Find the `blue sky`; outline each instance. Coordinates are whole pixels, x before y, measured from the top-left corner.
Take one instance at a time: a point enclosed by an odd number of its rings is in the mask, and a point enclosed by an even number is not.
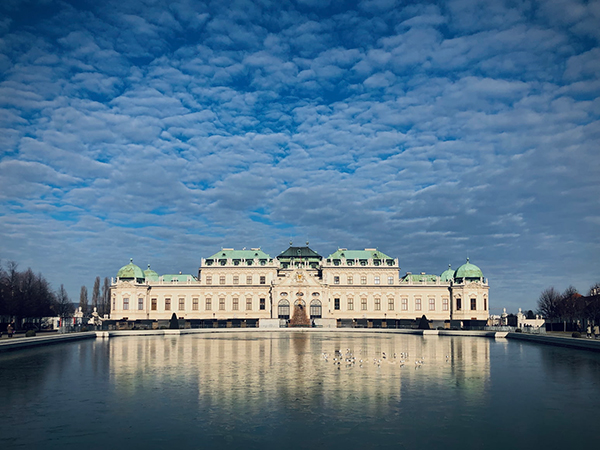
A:
[[[456,269],[468,257],[489,277],[491,310],[533,308],[541,290],[551,285],[561,290],[572,284],[585,293],[600,277],[600,1],[495,1],[402,2],[393,0],[331,1],[326,0],[266,1],[2,1],[0,9],[0,258],[43,273],[56,288],[63,282],[76,301],[81,284],[91,289],[95,276],[113,276],[131,257],[142,267],[149,263],[160,273],[196,273],[201,260],[224,247],[261,247],[273,256],[284,250],[291,238],[326,255],[340,248],[376,247],[400,260],[401,271],[440,273],[451,263]]]

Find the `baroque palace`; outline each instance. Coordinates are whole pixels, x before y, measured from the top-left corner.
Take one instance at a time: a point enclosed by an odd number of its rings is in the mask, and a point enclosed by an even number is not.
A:
[[[155,327],[171,318],[173,313],[189,327],[245,326],[276,327],[289,325],[334,327],[339,326],[392,327],[411,327],[424,316],[436,327],[483,326],[489,317],[489,286],[480,269],[468,260],[456,270],[449,268],[439,275],[407,273],[401,277],[398,261],[376,249],[350,250],[343,248],[324,258],[307,246],[293,246],[289,247],[274,259],[259,248],[239,250],[225,248],[202,261],[197,277],[190,274],[167,274],[160,276],[148,266],[146,271],[131,262],[119,270],[111,286],[111,320],[134,322]]]

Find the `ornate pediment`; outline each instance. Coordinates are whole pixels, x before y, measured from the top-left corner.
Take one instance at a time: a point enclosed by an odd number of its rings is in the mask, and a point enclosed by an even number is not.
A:
[[[298,269],[293,271],[279,283],[278,282],[278,287],[291,286],[301,286],[305,287],[312,286],[317,286],[321,287],[322,285],[319,280],[315,277],[311,275],[309,271],[301,269]]]

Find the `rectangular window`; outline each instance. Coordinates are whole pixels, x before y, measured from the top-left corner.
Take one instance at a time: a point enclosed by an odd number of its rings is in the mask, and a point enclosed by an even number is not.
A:
[[[367,285],[367,277],[365,276],[361,276],[361,284],[365,285],[366,283]]]
[[[219,284],[224,285],[226,281],[226,277],[223,275],[222,274],[219,278]]]
[[[179,298],[179,310],[181,311],[185,310],[185,299],[183,298]]]
[[[456,307],[457,311],[460,311],[462,308],[462,303],[461,298],[457,298],[456,301]]]
[[[249,275],[247,276],[246,277],[246,284],[251,285],[252,283],[252,277],[253,276]]]
[[[212,283],[212,276],[208,275],[207,277],[206,275],[206,283],[207,285],[211,285]]]
[[[237,298],[233,298],[232,309],[236,311],[239,310],[239,299]]]
[[[375,276],[374,279],[374,284],[380,284],[380,278],[379,276]]]
[[[157,298],[152,298],[151,301],[151,310],[156,311],[157,309]]]
[[[212,308],[212,299],[210,298],[206,298],[205,301],[205,310],[210,311]]]
[[[144,308],[144,302],[143,298],[138,298],[138,310],[143,310]]]
[[[199,310],[199,299],[197,298],[193,298],[192,303],[192,310],[196,311]]]
[[[336,310],[340,310],[340,300],[339,298],[335,298],[334,301],[334,309]]]
[[[266,277],[264,276],[260,276],[260,284],[262,285],[266,284]]]
[[[361,310],[367,310],[367,298],[361,298]]]
[[[116,300],[113,296],[112,303],[112,309],[115,310],[116,308]]]
[[[252,310],[252,299],[253,298],[250,297],[246,298],[246,310]]]
[[[393,285],[394,283],[394,277],[392,276],[388,276],[388,283],[389,285]]]
[[[487,310],[487,298],[484,298],[484,310]]]
[[[166,298],[165,301],[165,309],[166,311],[170,311],[171,309],[171,300],[170,298]]]
[[[260,310],[265,310],[266,305],[266,301],[265,298],[260,298],[260,307],[259,305]]]
[[[394,299],[392,298],[388,298],[388,309],[389,311],[393,311],[394,309]]]
[[[128,310],[129,308],[129,298],[123,298],[123,310]]]
[[[401,308],[403,311],[407,311],[408,309],[408,298],[402,298],[401,301]]]
[[[225,310],[225,298],[219,298],[219,310]]]
[[[334,276],[334,284],[340,284],[340,277],[338,276]]]
[[[449,299],[447,298],[443,298],[442,301],[442,310],[444,311],[448,311],[449,309]]]
[[[351,311],[354,310],[354,303],[353,298],[348,298],[347,301],[347,309]]]
[[[353,284],[353,276],[348,276],[347,278],[347,282],[349,285]]]
[[[239,276],[235,275],[234,277],[233,275],[233,284],[235,285],[239,284]]]
[[[471,310],[476,310],[476,300],[475,298],[471,298]]]
[[[435,310],[435,298],[429,298],[429,310],[431,311]]]
[[[379,298],[375,298],[375,304],[374,304],[376,312],[381,310],[381,299]]]
[[[421,309],[421,300],[420,298],[416,298],[415,301],[415,311],[420,311]]]

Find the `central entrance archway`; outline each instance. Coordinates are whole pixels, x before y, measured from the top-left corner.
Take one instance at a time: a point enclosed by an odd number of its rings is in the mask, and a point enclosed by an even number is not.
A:
[[[306,309],[306,305],[305,301],[301,299],[297,299],[294,303],[294,308],[292,317],[289,325],[293,327],[297,327],[310,326],[310,321],[307,315]]]

